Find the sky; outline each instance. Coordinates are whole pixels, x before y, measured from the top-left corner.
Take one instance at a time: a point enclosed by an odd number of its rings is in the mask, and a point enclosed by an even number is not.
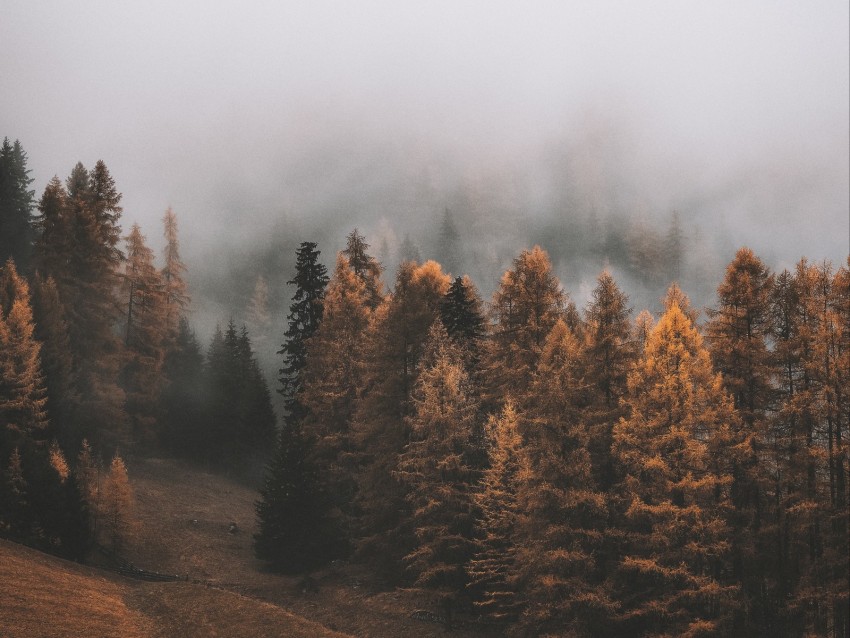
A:
[[[171,205],[178,215],[189,259],[209,255],[221,242],[250,245],[270,229],[302,220],[338,226],[341,239],[356,221],[375,228],[382,217],[416,225],[424,210],[440,210],[458,184],[521,184],[523,215],[558,215],[565,174],[593,201],[612,201],[603,191],[618,192],[618,205],[639,214],[667,214],[673,205],[708,228],[722,225],[737,244],[748,243],[782,268],[803,256],[842,261],[850,249],[850,14],[846,0],[580,1],[383,1],[333,2],[150,0],[146,2],[3,0],[0,10],[0,135],[20,140],[27,153],[37,195],[55,173],[64,179],[78,160],[89,166],[103,158],[123,192],[124,224],[138,222],[158,247],[161,214]]]

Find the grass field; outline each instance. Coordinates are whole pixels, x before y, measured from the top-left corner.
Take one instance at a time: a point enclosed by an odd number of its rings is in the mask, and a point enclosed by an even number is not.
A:
[[[443,626],[410,618],[413,610],[433,608],[428,594],[417,590],[380,591],[367,567],[343,564],[313,574],[319,591],[304,592],[299,579],[270,573],[254,558],[251,543],[255,529],[254,502],[258,493],[239,482],[170,460],[148,459],[129,463],[129,474],[135,493],[136,532],[125,557],[140,568],[187,576],[188,582],[148,583],[125,579],[111,572],[64,561],[12,543],[0,541],[0,638],[119,637],[125,638],[234,637],[343,638],[347,636],[381,638],[446,636]],[[476,638],[489,634],[461,628],[451,633],[458,638]]]

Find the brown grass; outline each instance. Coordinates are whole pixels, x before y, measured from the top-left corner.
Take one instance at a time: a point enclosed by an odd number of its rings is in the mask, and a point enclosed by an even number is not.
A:
[[[435,607],[428,594],[418,590],[381,591],[366,566],[344,565],[314,573],[319,592],[305,593],[299,586],[299,579],[270,573],[253,557],[252,538],[255,528],[254,502],[258,493],[237,482],[168,460],[151,459],[127,464],[135,495],[136,536],[127,548],[126,557],[140,568],[189,576],[189,582],[145,583],[124,579],[107,572],[57,559],[11,543],[0,543],[0,638],[94,636],[131,638],[288,636],[292,638],[397,637],[437,638],[446,636],[443,626],[410,619],[412,610]],[[451,634],[456,638],[480,637],[489,633],[460,628]],[[237,523],[237,533],[229,533],[230,522]]]

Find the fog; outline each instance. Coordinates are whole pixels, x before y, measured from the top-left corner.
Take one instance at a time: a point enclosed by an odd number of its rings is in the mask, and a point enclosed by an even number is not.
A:
[[[171,205],[179,217],[182,244],[202,329],[243,309],[257,273],[268,270],[277,315],[289,300],[282,284],[291,273],[296,242],[317,238],[328,264],[354,225],[390,254],[408,234],[427,258],[443,211],[449,206],[465,242],[481,241],[472,271],[486,297],[510,256],[534,240],[560,255],[557,265],[567,288],[580,300],[604,262],[581,264],[570,258],[570,220],[666,224],[672,211],[679,211],[688,237],[703,237],[707,275],[717,281],[734,248],[747,243],[777,269],[803,257],[844,261],[850,240],[850,77],[847,3],[835,1],[482,2],[116,2],[6,0],[0,22],[2,99],[0,135],[20,140],[28,154],[37,197],[54,173],[64,178],[78,160],[89,166],[103,158],[123,193],[124,227],[139,221],[153,248],[161,248],[161,214]],[[650,303],[655,291],[632,293],[635,304]]]

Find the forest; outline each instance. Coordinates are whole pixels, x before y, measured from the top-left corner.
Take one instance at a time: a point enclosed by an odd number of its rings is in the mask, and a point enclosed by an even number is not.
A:
[[[589,301],[581,307],[563,289],[547,252],[537,244],[516,254],[487,301],[458,265],[423,259],[408,238],[395,273],[388,273],[360,231],[346,229],[345,246],[326,266],[317,242],[299,238],[297,250],[282,257],[292,295],[282,335],[253,340],[252,329],[268,320],[263,286],[257,286],[244,324],[225,316],[206,345],[193,332],[187,266],[181,261],[177,214],[165,211],[158,259],[139,225],[121,229],[121,195],[106,163],[77,164],[64,181],[55,176],[37,199],[21,144],[4,139],[0,158],[0,536],[83,562],[97,545],[119,554],[126,540],[127,458],[166,455],[241,477],[258,485],[255,555],[281,574],[306,574],[339,558],[368,565],[387,587],[414,587],[430,593],[446,620],[463,614],[483,619],[497,636],[850,636],[848,437],[850,433],[850,265],[800,259],[793,269],[775,272],[746,246],[736,251],[707,309],[697,308],[676,281],[682,250],[677,217],[665,234],[631,251],[633,268],[669,285],[660,312],[635,311],[609,269],[599,273]],[[274,355],[280,372],[269,382],[258,360]],[[448,212],[444,212],[442,246],[457,241]]]

